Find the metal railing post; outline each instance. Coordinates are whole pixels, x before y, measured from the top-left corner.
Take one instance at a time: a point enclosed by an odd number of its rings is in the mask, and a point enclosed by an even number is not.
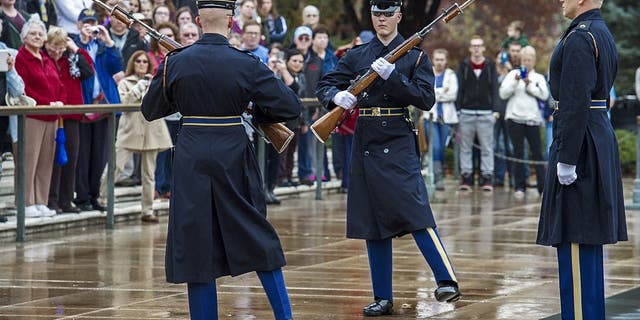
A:
[[[458,138],[457,140],[458,134],[458,132],[459,124],[455,124],[453,130],[454,128],[454,131],[451,138],[454,142],[454,163],[453,174],[455,179],[459,181],[460,175],[460,142]]]
[[[263,188],[266,192],[267,188],[266,165],[266,144],[263,138],[258,135],[255,135],[258,140],[257,143],[257,153],[259,169],[263,184]]]
[[[633,210],[640,210],[640,116],[637,116],[636,121],[637,119],[637,127],[636,146],[637,150],[636,151],[636,167],[635,169],[636,173],[636,177],[634,183],[633,200],[631,205],[625,205],[626,209]]]
[[[15,198],[17,209],[17,219],[16,242],[24,242],[25,240],[26,227],[25,220],[25,145],[25,135],[26,115],[18,115],[18,132],[17,159],[16,163],[17,175],[16,184],[17,182]]]
[[[434,165],[433,156],[433,148],[434,138],[433,140],[434,132],[434,118],[432,113],[429,113],[428,126],[429,124],[428,133],[428,140],[427,163],[428,166],[427,171],[427,177],[426,186],[429,194],[429,198],[433,199],[435,192]]]
[[[115,171],[116,151],[115,153],[116,133],[116,113],[111,113],[108,118],[107,125],[107,136],[108,140],[107,153],[107,214],[105,229],[114,229],[115,221],[114,208],[115,210],[115,196],[114,192],[115,176],[114,178]]]
[[[322,200],[322,185],[323,183],[322,178],[324,171],[324,149],[325,145],[315,140],[316,166],[316,193],[315,200]]]

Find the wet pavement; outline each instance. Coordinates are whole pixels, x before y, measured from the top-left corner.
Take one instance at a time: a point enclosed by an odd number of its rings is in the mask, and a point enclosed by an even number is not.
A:
[[[438,303],[433,297],[434,279],[411,236],[394,240],[394,315],[377,319],[537,319],[554,316],[559,310],[555,249],[535,245],[539,206],[538,194],[533,189],[524,200],[516,200],[509,190],[498,189],[492,194],[475,193],[463,194],[452,191],[437,194],[433,207],[444,244],[453,262],[464,297],[455,304]],[[115,231],[106,231],[100,226],[31,234],[25,244],[15,243],[9,238],[0,243],[0,319],[188,319],[186,286],[167,284],[164,279],[164,248],[167,219],[165,215],[159,225],[143,225],[136,221],[118,223]],[[321,201],[314,200],[314,195],[309,193],[283,200],[283,205],[269,207],[269,218],[279,232],[288,263],[283,269],[296,319],[362,319],[361,308],[372,300],[365,241],[345,239],[345,217],[346,195],[330,193]],[[610,319],[640,319],[637,308],[640,304],[640,292],[628,290],[640,287],[640,212],[628,212],[629,241],[605,247],[605,295],[620,298],[608,301]],[[269,305],[255,272],[234,278],[226,277],[218,280],[219,319],[273,319]]]

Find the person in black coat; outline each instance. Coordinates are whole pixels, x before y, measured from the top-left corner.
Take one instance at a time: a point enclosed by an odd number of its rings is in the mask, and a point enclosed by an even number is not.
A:
[[[176,143],[173,162],[173,178],[165,262],[166,280],[172,283],[188,283],[189,302],[191,319],[217,319],[216,278],[227,275],[235,276],[256,270],[264,287],[277,319],[292,319],[291,308],[281,269],[285,264],[284,254],[276,232],[266,218],[265,194],[254,149],[245,132],[240,116],[252,101],[254,123],[275,123],[297,118],[302,105],[296,94],[281,81],[275,78],[273,72],[255,56],[231,47],[227,41],[228,19],[235,1],[198,1],[199,15],[197,21],[205,31],[203,37],[190,46],[176,50],[167,56],[159,68],[142,103],[142,112],[148,121],[156,120],[177,112],[182,114],[182,127]]]
[[[552,56],[550,64],[550,80],[551,92],[556,101],[553,125],[554,136],[550,151],[539,223],[537,243],[557,247],[558,257],[561,309],[563,319],[605,319],[603,264],[603,245],[627,240],[627,234],[618,146],[611,123],[607,116],[609,93],[617,72],[617,54],[615,42],[601,15],[602,0],[585,0],[581,1],[563,1],[563,16],[574,20],[562,36]]]
[[[349,189],[347,203],[347,238],[366,239],[375,301],[363,308],[364,316],[375,316],[391,314],[393,305],[392,280],[392,238],[411,233],[434,273],[438,287],[435,291],[437,301],[455,302],[460,298],[458,283],[451,263],[439,238],[429,202],[425,183],[421,174],[420,157],[413,128],[407,119],[407,106],[411,105],[428,111],[435,103],[433,68],[427,54],[417,47],[392,64],[382,58],[405,40],[397,31],[398,25],[402,18],[401,1],[372,1],[371,17],[378,36],[366,44],[354,47],[341,59],[337,67],[322,78],[318,85],[316,93],[322,104],[330,109],[338,107],[349,109],[355,108],[357,98],[345,90],[356,77],[365,73],[371,68],[381,76],[369,88],[366,96],[357,101],[359,112],[353,144]]]

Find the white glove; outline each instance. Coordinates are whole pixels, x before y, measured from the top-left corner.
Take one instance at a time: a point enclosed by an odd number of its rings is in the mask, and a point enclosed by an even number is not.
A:
[[[558,162],[557,165],[557,174],[560,184],[565,185],[569,185],[573,183],[577,178],[576,170],[576,166],[574,165],[570,165]]]
[[[335,104],[345,109],[345,110],[349,110],[354,108],[357,102],[357,98],[349,92],[347,91],[340,91],[334,96],[333,101]]]
[[[385,59],[381,57],[372,63],[371,67],[374,71],[378,73],[382,79],[387,80],[395,69],[395,64],[391,64]]]

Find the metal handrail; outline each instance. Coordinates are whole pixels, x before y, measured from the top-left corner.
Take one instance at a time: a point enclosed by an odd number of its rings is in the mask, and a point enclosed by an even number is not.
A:
[[[18,115],[18,133],[16,171],[17,176],[15,189],[17,213],[17,218],[16,241],[21,242],[25,241],[26,228],[25,219],[25,200],[24,196],[25,188],[24,152],[25,122],[25,117],[32,115],[60,115],[69,114],[102,113],[109,114],[108,120],[107,167],[107,217],[105,225],[105,229],[113,229],[115,222],[114,211],[115,197],[114,193],[115,151],[116,129],[115,114],[119,112],[131,112],[140,111],[140,104],[102,104],[98,105],[64,105],[59,107],[46,105],[30,106],[12,106],[0,107],[0,116]],[[313,98],[305,98],[301,100],[304,107],[319,106],[321,105],[317,99]],[[264,157],[258,161],[263,164]],[[318,189],[322,190],[320,180]],[[321,192],[317,198],[321,200]]]
[[[107,175],[108,182],[107,197],[107,218],[105,227],[113,230],[115,221],[114,212],[114,182],[115,160],[115,115],[117,112],[130,111],[140,111],[140,104],[104,104],[100,105],[68,105],[59,107],[44,105],[34,107],[28,106],[0,107],[0,116],[18,115],[18,132],[16,172],[17,177],[15,189],[17,212],[16,242],[24,242],[26,229],[25,218],[25,170],[24,166],[25,156],[25,147],[24,143],[25,135],[25,117],[31,115],[52,115],[69,114],[100,113],[109,113],[107,134],[109,141],[107,145],[107,164],[108,168]]]

